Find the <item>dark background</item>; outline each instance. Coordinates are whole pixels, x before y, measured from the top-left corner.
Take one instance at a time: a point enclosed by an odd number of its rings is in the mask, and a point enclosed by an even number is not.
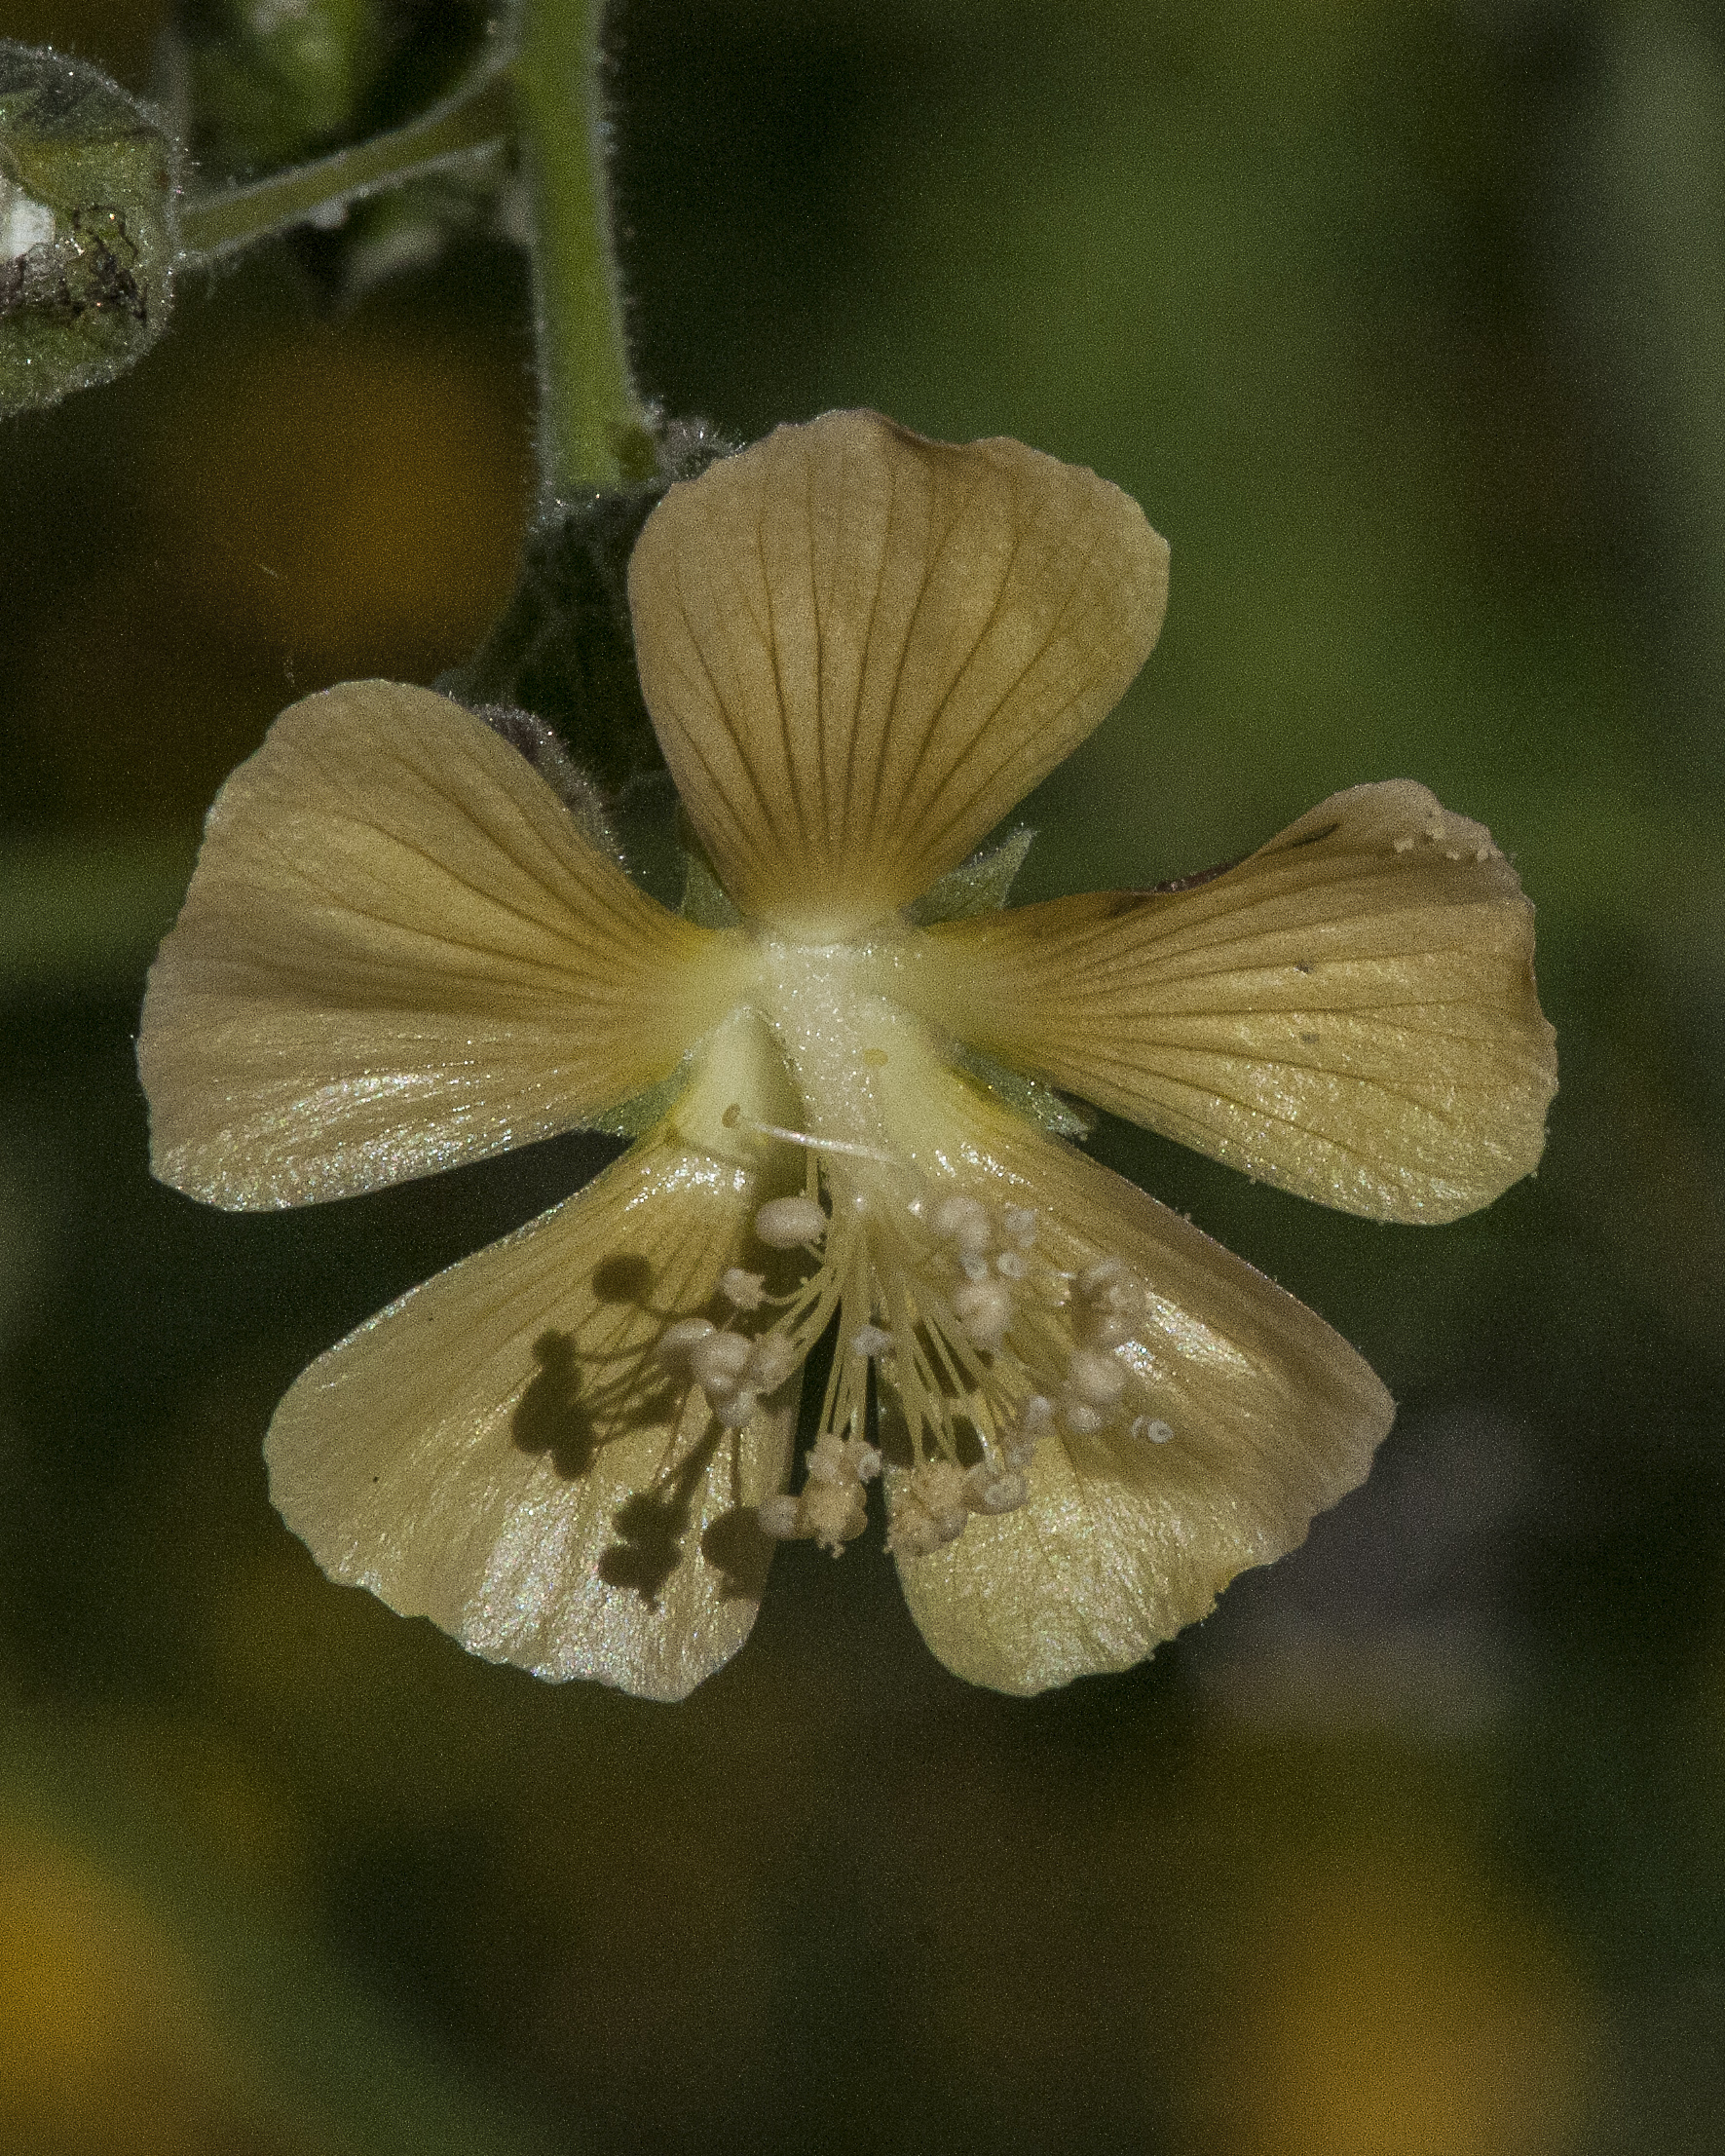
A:
[[[324,1580],[269,1509],[258,1445],[274,1402],[308,1359],[399,1291],[561,1195],[604,1155],[588,1140],[293,1218],[222,1218],[151,1184],[131,1044],[144,965],[184,887],[204,804],[292,697],[356,673],[428,679],[468,653],[506,596],[531,476],[531,320],[519,259],[478,238],[331,315],[283,249],[182,285],[171,333],[130,378],[5,430],[0,478],[0,2144],[35,2156],[573,2156],[581,2151],[1155,2151],[1157,2156],[1706,2156],[1725,2140],[1725,1613],[1720,1433],[1725,949],[1725,44],[1710,9],[1556,0],[619,0],[613,31],[621,244],[644,386],[740,438],[835,404],[872,403],[937,436],[1010,433],[1127,486],[1175,548],[1168,630],[1122,710],[1043,788],[1023,893],[1170,876],[1243,852],[1340,785],[1407,775],[1492,827],[1539,906],[1541,984],[1563,1072],[1542,1173],[1461,1226],[1383,1229],[1300,1204],[1113,1124],[1093,1147],[1308,1300],[1369,1356],[1402,1404],[1371,1482],[1151,1664],[1024,1704],[962,1687],[923,1651],[873,1536],[837,1563],[788,1547],[745,1652],[680,1708],[537,1684]],[[59,43],[149,87],[153,0],[0,0],[0,33]]]

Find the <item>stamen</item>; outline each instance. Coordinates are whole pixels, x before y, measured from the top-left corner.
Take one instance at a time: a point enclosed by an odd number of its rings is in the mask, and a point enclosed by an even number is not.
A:
[[[835,1555],[866,1527],[864,1485],[881,1472],[880,1451],[855,1436],[842,1437],[827,1429],[806,1455],[806,1479],[800,1494],[767,1499],[756,1511],[764,1532],[777,1539],[809,1537]]]
[[[769,1200],[759,1208],[754,1219],[754,1230],[758,1239],[771,1248],[788,1249],[812,1245],[824,1238],[828,1224],[826,1214],[817,1202],[807,1197],[785,1196]]]
[[[736,1266],[726,1269],[719,1280],[720,1292],[734,1308],[743,1312],[752,1312],[760,1308],[767,1298],[765,1276]]]
[[[1069,1360],[1067,1382],[1079,1399],[1094,1407],[1111,1407],[1125,1389],[1127,1374],[1121,1364],[1106,1353],[1090,1347],[1080,1347],[1073,1350]]]
[[[973,1346],[986,1351],[998,1349],[1012,1315],[1012,1299],[1007,1289],[994,1279],[965,1280],[953,1297],[953,1309],[962,1331]]]
[[[844,1483],[811,1483],[806,1487],[799,1503],[807,1532],[818,1545],[837,1557],[844,1543],[861,1533],[866,1526],[866,1506],[862,1489],[856,1481]]]
[[[1076,1283],[1078,1295],[1086,1301],[1113,1308],[1118,1305],[1106,1300],[1125,1287],[1127,1270],[1124,1261],[1116,1256],[1108,1256],[1095,1263],[1080,1273]]]
[[[829,1431],[822,1434],[806,1456],[808,1481],[814,1483],[841,1484],[850,1482],[865,1484],[879,1475],[881,1468],[881,1457],[878,1449],[853,1435],[840,1438],[836,1432]]]
[[[1021,1472],[1031,1465],[1039,1442],[1053,1428],[1055,1418],[1054,1405],[1046,1396],[1034,1394],[1025,1401],[1014,1423],[1007,1426],[1001,1437],[1001,1456],[1007,1467]]]
[[[896,1555],[922,1556],[955,1539],[963,1532],[970,1508],[966,1500],[966,1474],[953,1461],[939,1458],[917,1467],[894,1503],[887,1548]]]
[[[694,1343],[689,1353],[689,1366],[696,1383],[708,1394],[710,1400],[730,1395],[737,1388],[750,1354],[750,1343],[739,1334],[710,1331]]]
[[[658,1339],[656,1351],[661,1366],[672,1371],[687,1370],[693,1352],[699,1343],[717,1330],[711,1320],[701,1317],[691,1317],[673,1322]]]
[[[802,1523],[799,1498],[787,1494],[765,1499],[757,1508],[757,1519],[762,1532],[773,1539],[789,1539],[805,1537],[808,1532]]]
[[[984,1460],[968,1471],[964,1483],[965,1501],[971,1510],[984,1515],[998,1516],[1019,1508],[1028,1500],[1029,1483],[1023,1472],[1004,1468],[994,1462]]]
[[[770,1332],[751,1343],[743,1374],[746,1381],[760,1392],[773,1392],[790,1378],[804,1359],[803,1352],[782,1335]]]
[[[977,1255],[987,1250],[992,1240],[992,1229],[986,1207],[978,1200],[966,1194],[955,1194],[942,1198],[934,1209],[930,1225],[937,1237],[955,1242],[961,1254]]]

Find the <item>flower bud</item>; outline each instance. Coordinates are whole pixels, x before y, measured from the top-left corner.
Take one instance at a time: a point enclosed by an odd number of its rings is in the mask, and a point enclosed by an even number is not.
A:
[[[105,382],[129,367],[159,337],[169,316],[174,253],[174,147],[155,117],[94,67],[51,52],[0,40],[0,416],[53,404],[71,392]]]

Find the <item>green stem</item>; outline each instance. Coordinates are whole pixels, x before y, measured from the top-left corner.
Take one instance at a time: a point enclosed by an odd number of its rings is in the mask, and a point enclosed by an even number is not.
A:
[[[603,0],[522,0],[516,75],[532,187],[539,363],[541,386],[540,451],[542,490],[549,501],[648,476],[654,468],[653,434],[630,376],[612,245],[603,153],[603,120],[597,73]]]
[[[193,263],[213,260],[362,198],[506,142],[516,125],[514,102],[505,72],[494,68],[451,98],[401,128],[338,152],[320,161],[274,174],[249,185],[193,195],[179,209],[182,253]]]

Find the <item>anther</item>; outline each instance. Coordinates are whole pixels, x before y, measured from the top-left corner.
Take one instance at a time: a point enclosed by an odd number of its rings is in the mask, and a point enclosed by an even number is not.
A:
[[[962,1254],[975,1255],[987,1250],[992,1239],[992,1231],[987,1209],[978,1199],[964,1194],[954,1194],[941,1199],[934,1209],[930,1225],[937,1238],[954,1242]]]
[[[1068,1385],[1078,1398],[1093,1407],[1108,1407],[1118,1400],[1126,1385],[1126,1372],[1119,1362],[1106,1353],[1092,1347],[1077,1347],[1070,1355],[1068,1368]]]
[[[661,1366],[671,1370],[687,1369],[693,1352],[700,1342],[716,1331],[712,1321],[703,1317],[691,1317],[673,1322],[660,1337],[655,1351]]]
[[[852,1354],[867,1358],[876,1358],[889,1352],[894,1344],[891,1333],[871,1323],[862,1326],[852,1335],[849,1345]]]
[[[799,1366],[802,1358],[784,1336],[769,1333],[752,1343],[743,1374],[745,1381],[760,1392],[771,1392],[786,1381]]]
[[[729,1395],[737,1388],[750,1354],[750,1343],[738,1334],[711,1331],[694,1343],[689,1353],[689,1366],[695,1381],[711,1399]]]
[[[966,1504],[973,1511],[981,1514],[998,1516],[1022,1507],[1029,1497],[1028,1482],[1023,1472],[1006,1470],[992,1462],[984,1461],[969,1470],[964,1479],[963,1492]]]
[[[1055,1416],[1054,1404],[1044,1395],[1031,1395],[1019,1411],[1016,1421],[1002,1431],[1000,1452],[1007,1466],[1016,1470],[1028,1468],[1041,1440],[1053,1426]]]
[[[893,1507],[887,1546],[893,1553],[922,1557],[961,1534],[970,1511],[965,1496],[965,1473],[953,1461],[938,1458],[917,1467]]]
[[[739,1311],[752,1312],[760,1308],[766,1298],[765,1275],[748,1271],[739,1267],[726,1268],[720,1279],[720,1292],[731,1305]]]
[[[802,1523],[800,1500],[786,1494],[765,1499],[757,1508],[757,1519],[762,1532],[772,1539],[791,1539],[805,1536],[808,1532]]]
[[[805,1456],[808,1483],[825,1485],[865,1484],[881,1473],[881,1458],[879,1449],[852,1435],[842,1437],[830,1430],[823,1433]]]
[[[786,1196],[769,1200],[758,1209],[754,1219],[754,1231],[758,1239],[772,1249],[787,1249],[808,1246],[819,1241],[826,1232],[827,1217],[817,1202],[805,1196]]]
[[[1035,1241],[1038,1226],[1037,1209],[1026,1207],[1006,1207],[1003,1212],[1002,1225],[1006,1239],[1022,1248],[1028,1249]]]
[[[808,1483],[839,1484],[851,1479],[844,1448],[844,1441],[835,1432],[827,1431],[822,1434],[805,1456]]]
[[[1173,1438],[1174,1432],[1171,1425],[1164,1420],[1140,1416],[1130,1424],[1130,1434],[1136,1439],[1154,1444],[1165,1444]]]
[[[861,1486],[854,1480],[844,1483],[811,1482],[806,1486],[800,1500],[800,1512],[806,1530],[818,1545],[837,1557],[843,1544],[862,1532],[866,1525],[866,1505]]]
[[[967,1280],[958,1287],[953,1299],[953,1309],[962,1331],[973,1346],[990,1351],[998,1348],[1012,1314],[1012,1299],[1006,1288],[995,1280],[985,1279],[978,1281]]]

